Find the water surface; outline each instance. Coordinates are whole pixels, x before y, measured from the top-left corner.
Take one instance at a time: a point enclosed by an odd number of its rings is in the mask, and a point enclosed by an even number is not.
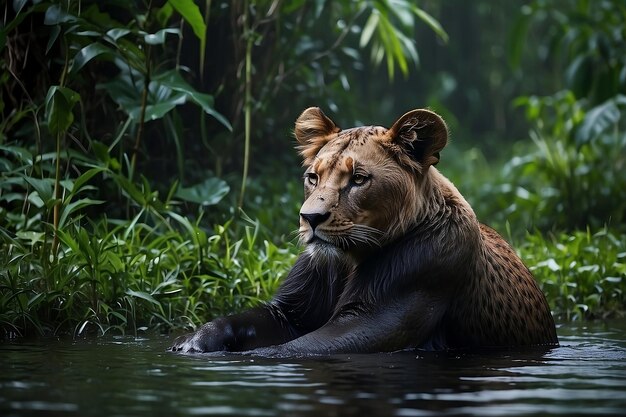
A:
[[[126,337],[71,341],[51,339],[32,341],[0,342],[0,416],[270,416],[365,416],[525,415],[529,416],[626,415],[626,320],[607,323],[583,323],[560,325],[558,331],[562,346],[548,351],[514,351],[464,355],[400,353],[393,354],[349,355],[300,359],[269,359],[234,356],[181,355],[165,351],[171,337],[134,338]]]

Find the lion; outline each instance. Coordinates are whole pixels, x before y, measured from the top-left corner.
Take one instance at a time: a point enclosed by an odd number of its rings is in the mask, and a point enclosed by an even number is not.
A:
[[[184,352],[249,351],[254,354],[276,356],[316,354],[390,352],[411,349],[436,350],[458,350],[531,346],[558,347],[554,321],[545,297],[531,274],[514,251],[498,233],[478,221],[471,207],[454,185],[435,168],[448,141],[448,128],[442,118],[432,111],[420,108],[404,114],[390,128],[367,126],[342,130],[316,106],[305,110],[296,121],[295,134],[305,170],[303,178],[305,199],[300,211],[299,236],[304,248],[288,275],[270,302],[239,314],[218,318],[175,340],[171,350]]]

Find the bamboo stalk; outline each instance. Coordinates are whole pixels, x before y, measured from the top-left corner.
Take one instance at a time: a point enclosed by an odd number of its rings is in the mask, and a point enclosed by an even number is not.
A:
[[[241,191],[238,206],[240,210],[243,205],[249,166],[250,139],[251,133],[251,76],[252,70],[251,55],[253,43],[253,37],[250,31],[248,4],[247,0],[245,4],[243,29],[246,40],[245,73],[245,91],[244,114],[244,163],[242,176]]]

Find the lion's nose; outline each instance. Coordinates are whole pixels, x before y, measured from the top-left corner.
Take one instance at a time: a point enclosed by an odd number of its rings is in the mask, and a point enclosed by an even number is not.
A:
[[[304,220],[308,222],[313,230],[320,224],[327,220],[330,216],[329,212],[325,213],[300,213],[300,215]]]

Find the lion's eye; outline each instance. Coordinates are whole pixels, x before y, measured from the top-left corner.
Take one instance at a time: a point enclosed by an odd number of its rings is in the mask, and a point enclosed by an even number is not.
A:
[[[305,182],[312,186],[316,186],[318,182],[318,175],[314,173],[306,173],[305,176]]]
[[[352,177],[352,182],[356,185],[361,185],[365,183],[369,178],[368,176],[361,174],[354,174]]]

